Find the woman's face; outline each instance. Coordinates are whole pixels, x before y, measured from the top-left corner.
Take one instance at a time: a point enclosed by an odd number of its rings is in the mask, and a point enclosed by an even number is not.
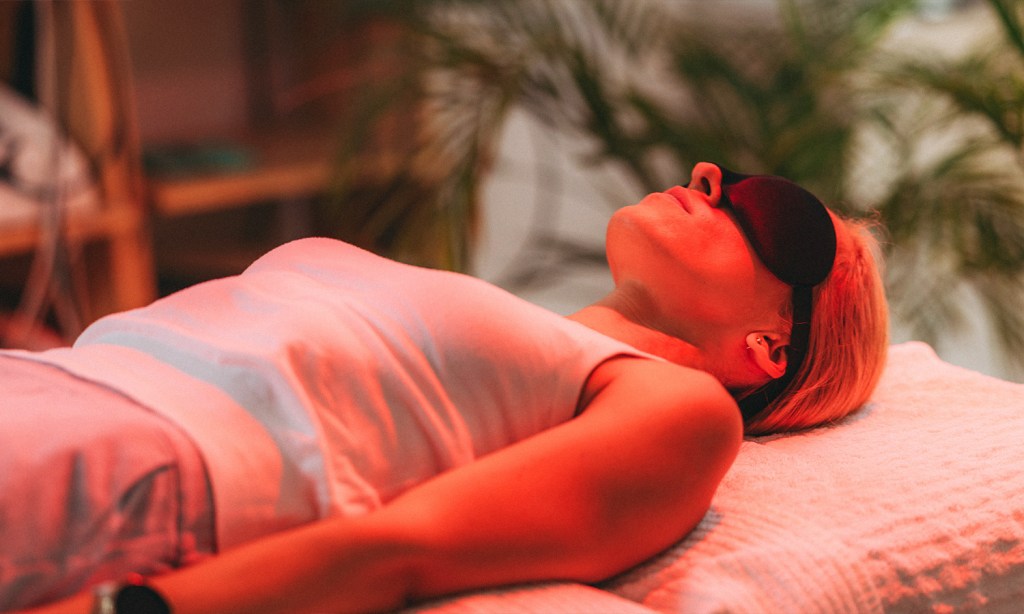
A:
[[[744,337],[750,331],[769,326],[778,327],[780,312],[790,299],[792,289],[772,275],[758,258],[729,210],[719,206],[721,173],[716,166],[704,163],[696,166],[690,185],[648,195],[637,204],[617,210],[609,225],[607,236],[608,261],[617,287],[629,286],[648,301],[659,321],[653,324],[663,331],[697,345],[723,335],[745,349]]]

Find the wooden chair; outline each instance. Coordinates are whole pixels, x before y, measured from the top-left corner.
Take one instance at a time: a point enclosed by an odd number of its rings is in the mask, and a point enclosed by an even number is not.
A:
[[[17,75],[16,59],[27,57],[33,66],[34,94],[56,119],[60,126],[85,153],[94,171],[101,197],[101,206],[93,210],[62,215],[56,228],[42,216],[0,226],[0,258],[14,258],[35,252],[34,273],[45,280],[47,299],[53,305],[59,297],[74,304],[75,318],[60,318],[63,328],[79,328],[105,314],[145,304],[155,298],[155,277],[148,229],[140,151],[126,35],[118,1],[94,0],[87,2],[34,2],[22,0],[0,3],[0,70],[6,79]],[[61,254],[69,254],[64,263],[73,268],[78,289],[61,282],[55,266]],[[22,308],[33,311],[26,302],[41,302],[42,290],[36,289],[37,297],[22,297]],[[33,317],[41,317],[47,310],[36,307]],[[75,336],[79,330],[62,330],[66,337]]]

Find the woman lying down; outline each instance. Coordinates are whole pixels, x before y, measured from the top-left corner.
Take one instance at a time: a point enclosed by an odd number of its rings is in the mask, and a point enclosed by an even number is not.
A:
[[[13,609],[50,604],[37,612],[347,612],[385,610],[458,591],[539,580],[600,581],[642,561],[684,537],[702,519],[745,434],[804,428],[841,418],[866,401],[881,372],[887,341],[887,310],[868,232],[833,215],[811,194],[780,177],[739,175],[704,162],[696,166],[689,185],[654,194],[613,214],[607,233],[607,253],[616,286],[608,297],[565,319],[473,278],[401,265],[328,238],[299,240],[271,251],[238,276],[209,282],[93,324],[70,349],[0,354],[5,401],[0,416],[0,608]]]

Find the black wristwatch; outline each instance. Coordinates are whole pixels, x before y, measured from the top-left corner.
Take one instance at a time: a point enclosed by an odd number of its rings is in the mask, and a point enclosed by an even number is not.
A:
[[[91,614],[172,614],[170,606],[160,593],[146,583],[143,577],[133,573],[124,582],[100,584],[94,591],[94,600]]]

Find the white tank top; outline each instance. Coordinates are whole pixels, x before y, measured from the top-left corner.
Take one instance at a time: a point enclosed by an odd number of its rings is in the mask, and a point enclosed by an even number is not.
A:
[[[602,361],[619,354],[644,355],[634,349],[472,277],[400,264],[331,239],[303,239],[277,248],[252,264],[243,274],[194,286],[143,308],[103,318],[85,331],[73,349],[47,353],[49,362],[122,391],[181,424],[198,444],[211,478],[221,547],[326,515],[366,513],[433,476],[573,418],[586,378]]]

